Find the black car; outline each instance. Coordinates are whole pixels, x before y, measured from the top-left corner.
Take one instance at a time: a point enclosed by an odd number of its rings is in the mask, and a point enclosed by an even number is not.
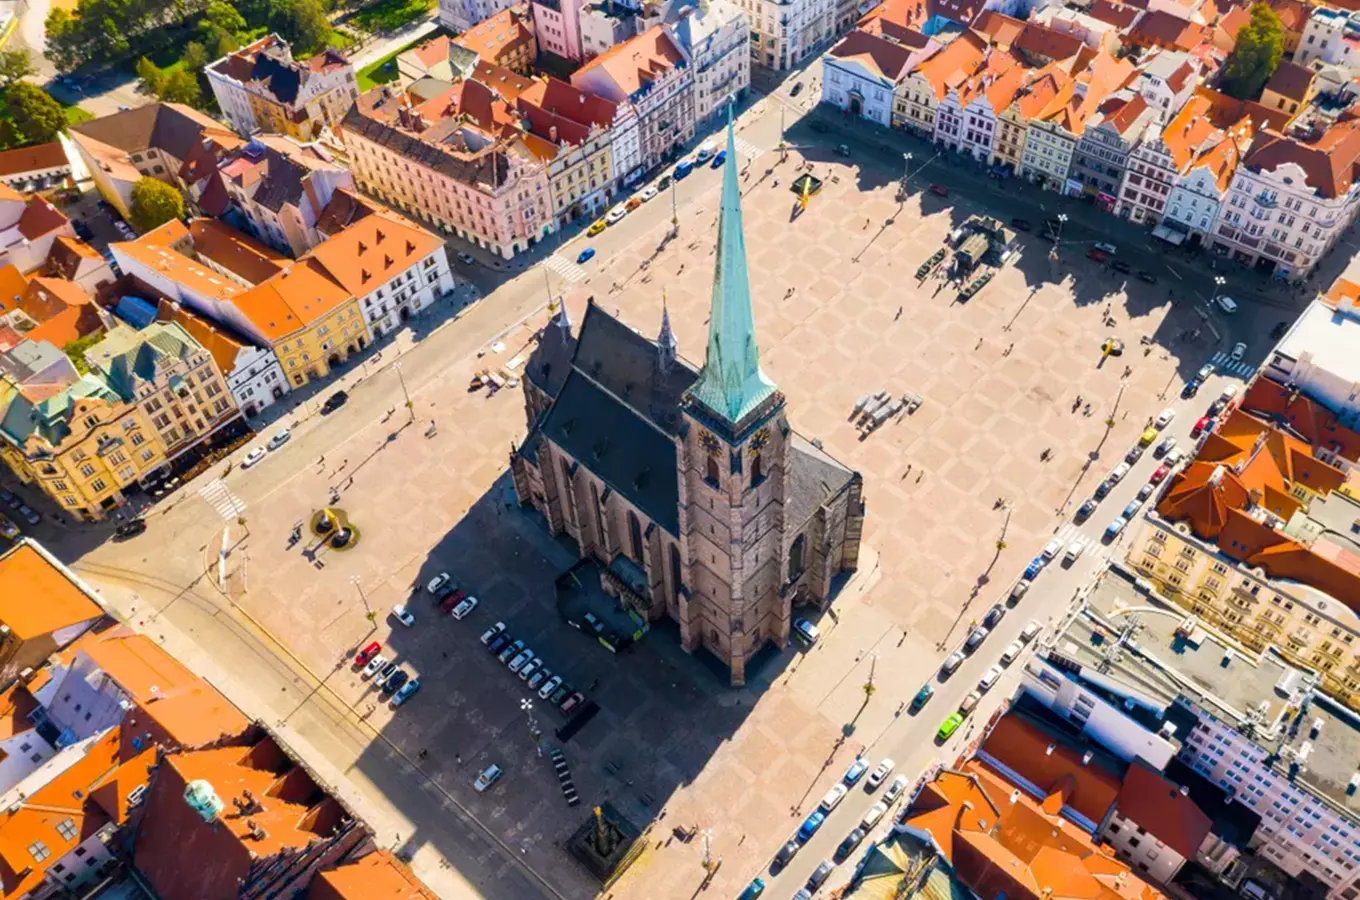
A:
[[[1022,218],[1012,218],[1010,221],[1010,226],[1019,231],[1028,232],[1032,230],[1032,225],[1029,221]]]
[[[1200,381],[1196,378],[1189,381],[1184,387],[1182,391],[1182,397],[1189,398],[1196,395],[1201,385]]]
[[[498,654],[511,640],[510,636],[503,632],[490,641],[487,646],[489,651],[493,654]]]
[[[92,231],[86,223],[78,219],[72,219],[71,224],[74,231],[78,237],[87,242],[93,240],[94,236]]]
[[[1283,337],[1289,327],[1289,323],[1286,321],[1280,321],[1274,326],[1270,332],[1270,338],[1273,340],[1278,340]]]
[[[656,187],[659,192],[668,189],[671,185],[672,179],[670,175],[663,175],[656,183]]]
[[[796,97],[803,89],[803,81],[797,81],[792,87],[790,91],[790,97]]]
[[[995,628],[1004,616],[1005,612],[1005,607],[1001,604],[994,604],[988,611],[982,623],[989,629]]]
[[[1096,498],[1104,498],[1114,486],[1112,482],[1108,480],[1101,482],[1095,489],[1094,494]]]
[[[1075,517],[1077,521],[1084,521],[1092,515],[1098,506],[1098,501],[1094,499],[1087,499],[1077,511]]]
[[[337,410],[347,402],[348,396],[345,391],[341,390],[330,395],[321,407],[322,414],[328,414]]]
[[[815,893],[820,887],[827,880],[834,869],[834,864],[829,861],[823,861],[810,877],[807,883],[807,888]]]
[[[788,864],[796,854],[801,845],[795,840],[790,840],[780,848],[774,859],[775,866],[782,868]]]
[[[833,859],[838,862],[845,861],[863,840],[865,836],[865,832],[863,828],[857,827],[850,832],[837,848],[834,854]]]
[[[1113,270],[1125,274],[1129,274],[1132,272],[1132,268],[1128,263],[1121,260],[1113,260],[1109,263],[1109,267]]]
[[[398,670],[385,681],[383,683],[381,687],[382,693],[390,695],[399,689],[409,680],[410,676],[403,670]]]
[[[134,519],[117,527],[114,533],[116,538],[121,539],[127,539],[139,535],[145,531],[147,527],[146,522],[141,519]]]
[[[8,491],[0,490],[0,500],[11,508],[17,508],[21,502],[17,496]]]
[[[1151,273],[1144,270],[1139,270],[1137,273],[1137,278],[1149,284],[1157,284],[1157,277]]]

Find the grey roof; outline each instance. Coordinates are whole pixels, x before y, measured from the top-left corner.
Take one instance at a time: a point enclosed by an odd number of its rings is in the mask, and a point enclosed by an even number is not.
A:
[[[543,421],[540,429],[544,435],[643,512],[645,516],[674,536],[679,535],[676,448],[674,440],[631,407],[578,370],[572,370]]]
[[[69,361],[63,352],[48,341],[36,341],[26,340],[0,355],[3,360],[0,364],[0,370],[7,371],[20,383],[62,361]]]
[[[688,363],[678,359],[668,372],[659,372],[657,365],[658,350],[655,342],[641,335],[591,302],[588,306],[580,329],[573,366],[601,385],[638,414],[645,417],[668,434],[677,434],[680,423],[679,406],[681,397],[697,378],[697,372]]]
[[[415,95],[422,101],[428,101],[442,94],[454,86],[453,82],[427,75],[415,81],[407,87],[408,93]]]
[[[791,541],[807,521],[826,500],[841,491],[854,477],[854,472],[827,454],[805,438],[795,433],[791,437],[785,509],[786,534]]]
[[[577,339],[560,326],[561,311],[544,329],[541,337],[526,366],[525,373],[529,380],[551,397],[556,396],[571,369],[572,360],[577,348]]]
[[[271,147],[264,146],[264,156],[266,163],[266,170],[264,178],[254,194],[254,201],[263,207],[277,214],[286,204],[300,206],[303,190],[304,179],[310,174],[310,169],[295,161],[286,154]]]
[[[86,351],[87,362],[104,376],[108,386],[127,401],[134,400],[137,381],[156,382],[158,369],[165,360],[182,360],[201,350],[201,346],[177,323],[157,322],[140,331],[125,327],[116,328],[103,340]]]
[[[152,147],[165,151],[178,160],[186,160],[193,145],[200,140],[205,128],[225,129],[223,125],[185,106],[167,103],[153,103],[71,126],[72,130],[129,153],[140,152]]]

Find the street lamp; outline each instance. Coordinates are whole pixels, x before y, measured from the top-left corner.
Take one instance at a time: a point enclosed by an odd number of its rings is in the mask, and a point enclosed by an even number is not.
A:
[[[908,185],[910,163],[913,155],[909,152],[904,154],[904,172],[899,193],[904,199],[906,194]]]
[[[374,618],[374,615],[368,603],[362,587],[362,582],[360,576],[356,575],[352,575],[349,582],[356,587],[366,612],[366,616],[371,622]]]
[[[1226,284],[1226,278],[1220,275],[1214,277],[1215,289],[1214,295],[1211,301],[1211,305],[1217,305],[1218,298],[1222,291],[1223,286]]]
[[[1056,262],[1059,256],[1059,249],[1063,227],[1069,217],[1064,213],[1060,213],[1057,217],[1058,227],[1054,240],[1054,246],[1049,255],[1050,260]]]
[[[402,366],[400,361],[395,361],[392,367],[397,372],[405,400],[405,404],[408,410],[409,422],[414,424],[414,409],[402,372]]]
[[[540,733],[537,727],[537,723],[532,713],[533,705],[532,701],[526,699],[522,699],[520,705],[521,710],[525,712],[528,723],[531,740],[534,742],[539,756],[542,757],[542,748],[539,742]]]
[[[872,696],[876,689],[874,681],[876,668],[876,661],[879,655],[878,650],[871,650],[868,654],[868,658],[870,662],[870,669],[868,679],[863,688],[866,698],[866,703],[868,698]]]

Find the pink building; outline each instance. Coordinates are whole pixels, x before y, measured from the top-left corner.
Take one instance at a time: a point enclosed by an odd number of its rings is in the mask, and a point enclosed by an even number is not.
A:
[[[583,57],[579,23],[583,0],[535,0],[532,4],[533,21],[539,49],[569,60],[578,61]]]

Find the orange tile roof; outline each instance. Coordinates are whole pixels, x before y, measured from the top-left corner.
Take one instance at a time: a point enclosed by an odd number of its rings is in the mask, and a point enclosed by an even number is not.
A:
[[[378,213],[360,220],[313,248],[307,256],[321,265],[334,281],[356,297],[366,296],[419,263],[443,244],[442,239],[408,221],[401,221],[389,214]]]
[[[369,854],[354,862],[318,874],[309,887],[305,900],[435,900],[436,895],[423,884],[408,867],[384,849]]]
[[[989,754],[1049,795],[1061,793],[1063,806],[1069,807],[1095,823],[1101,822],[1120,791],[1121,783],[1120,773],[1110,771],[1100,765],[1083,764],[1083,753],[1052,741],[1040,728],[1016,714],[1012,713],[1001,718],[990,733],[983,749]]]
[[[1186,859],[1193,859],[1211,828],[1213,822],[1186,793],[1182,793],[1178,786],[1139,759],[1135,759],[1128,768],[1116,801],[1119,813],[1135,822],[1150,834]]]
[[[1354,182],[1356,168],[1360,161],[1360,119],[1343,118],[1320,134],[1302,138],[1287,136],[1270,127],[1260,132],[1245,160],[1245,166],[1253,171],[1274,170],[1293,162],[1305,171],[1306,184],[1324,198],[1337,198],[1346,195]]]
[[[168,247],[161,242],[146,240],[156,232],[152,232],[135,241],[112,243],[110,248],[124,254],[132,260],[195,292],[215,301],[232,300],[244,294],[248,289],[204,264]]]
[[[683,55],[671,40],[660,24],[633,38],[616,45],[590,61],[573,73],[572,80],[576,83],[576,77],[597,69],[603,69],[621,93],[629,97],[684,61]]]
[[[1187,51],[1191,50],[1199,44],[1204,37],[1206,30],[1204,26],[1161,10],[1155,10],[1147,13],[1130,29],[1125,34],[1125,38],[1128,42],[1139,46],[1168,48]]]
[[[303,258],[279,274],[235,297],[234,304],[267,340],[276,341],[312,324],[350,300],[352,295],[334,279],[317,260]]]
[[[9,264],[0,269],[0,315],[19,309],[29,286],[29,280],[19,270],[16,266]]]
[[[6,900],[19,900],[43,882],[46,872],[79,844],[90,838],[111,819],[90,797],[116,775],[124,762],[120,755],[120,734],[116,727],[92,742],[85,755],[29,796],[0,813],[0,890]],[[29,849],[40,841],[50,853],[39,861]],[[129,790],[138,773],[137,765],[126,770]],[[148,779],[144,758],[137,783],[145,784]]]
[[[84,336],[95,333],[103,327],[92,304],[80,307],[68,307],[25,334],[26,339],[36,342],[46,341],[61,349]]]
[[[966,32],[920,65],[916,70],[930,85],[937,100],[942,100],[950,90],[959,87],[979,69],[985,53],[986,45],[982,38],[970,32]]]
[[[1138,6],[1126,5],[1110,0],[1096,0],[1089,10],[1087,14],[1100,21],[1113,25],[1122,32],[1132,25],[1142,11]]]
[[[12,176],[30,172],[50,169],[69,168],[70,164],[61,142],[53,142],[0,152],[0,176]]]
[[[190,748],[206,746],[243,734],[250,724],[246,717],[219,692],[148,638],[125,627],[117,627],[96,635],[87,635],[79,647],[96,665],[134,698],[143,713],[156,722],[172,744]],[[131,715],[124,725],[131,731],[137,731]]]
[[[1006,49],[1013,45],[1025,29],[1027,23],[1023,20],[1014,18],[992,10],[988,10],[979,15],[970,28],[975,31],[987,35],[991,43],[999,48]]]
[[[35,195],[29,198],[18,223],[19,232],[30,241],[34,241],[58,229],[70,228],[69,219],[47,200],[39,196]]]
[[[188,230],[196,252],[232,272],[251,284],[256,284],[278,273],[292,261],[287,256],[216,219],[196,218],[190,222]]]
[[[240,350],[246,345],[244,340],[228,332],[221,326],[197,315],[176,303],[161,301],[157,315],[160,320],[178,323],[201,345],[210,352],[220,371],[225,375],[231,373],[235,367]]]
[[[498,65],[533,44],[534,34],[527,22],[530,14],[527,4],[516,7],[509,7],[467,29],[453,39],[452,43],[471,51],[490,64]]]
[[[448,60],[449,50],[452,40],[448,35],[440,35],[412,49],[409,53],[419,60],[426,69],[442,63]]]
[[[970,760],[961,771],[944,770],[924,788],[904,817],[904,825],[918,832],[928,832],[962,884],[981,897],[1005,896],[1011,900],[1159,900],[1164,896],[1137,878],[1124,864],[1113,858],[1113,850],[1093,845],[1086,834],[1053,811],[1047,811],[984,765]]]
[[[0,623],[8,625],[14,636],[24,641],[103,616],[103,609],[72,581],[72,576],[25,540],[0,557]]]

